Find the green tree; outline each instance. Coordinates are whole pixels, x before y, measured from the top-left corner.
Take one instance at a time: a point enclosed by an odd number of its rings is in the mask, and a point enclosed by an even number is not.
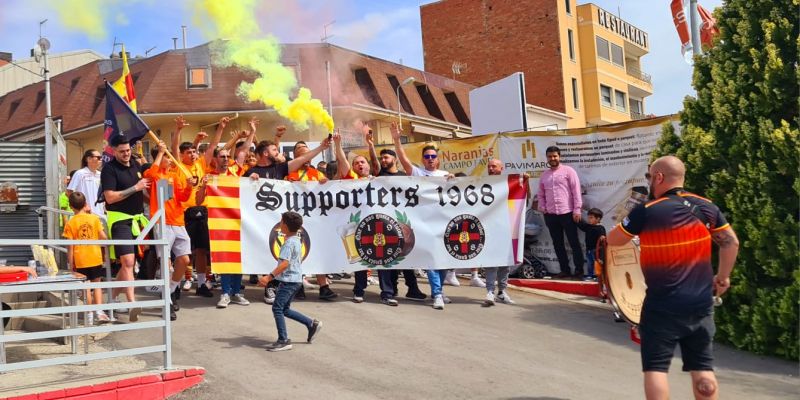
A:
[[[713,47],[695,59],[693,83],[698,95],[685,98],[681,121],[682,133],[679,139],[670,125],[664,127],[662,139],[654,155],[675,154],[685,161],[687,168],[686,189],[708,196],[721,208],[737,233],[741,242],[739,256],[732,278],[732,287],[725,299],[725,305],[716,311],[718,333],[716,339],[753,352],[798,360],[798,318],[800,299],[800,280],[798,246],[800,210],[800,140],[798,104],[798,20],[800,0],[729,0],[714,12],[720,31]]]

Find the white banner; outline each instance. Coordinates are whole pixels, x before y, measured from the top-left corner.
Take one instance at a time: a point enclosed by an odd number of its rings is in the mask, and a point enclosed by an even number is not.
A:
[[[583,204],[582,211],[585,219],[588,209],[597,208],[604,212],[602,223],[608,231],[625,217],[634,206],[646,200],[648,184],[645,178],[651,154],[661,136],[661,126],[669,117],[656,119],[632,122],[613,126],[572,130],[570,135],[555,135],[543,132],[539,133],[533,132],[501,135],[498,139],[499,157],[504,163],[506,173],[526,173],[531,176],[530,187],[532,194],[537,194],[539,178],[548,167],[545,151],[550,146],[560,147],[561,163],[574,168],[580,179]],[[527,224],[535,224],[542,227],[533,253],[553,272],[559,272],[558,261],[542,214],[537,211],[537,201],[534,197],[533,210],[528,216]],[[584,247],[583,234],[579,232],[579,238]],[[672,121],[678,132],[677,121]],[[571,255],[567,241],[567,252]]]
[[[267,273],[274,269],[283,238],[278,229],[282,212],[297,211],[305,219],[300,236],[303,243],[303,271],[307,274],[353,271],[370,268],[421,269],[465,268],[512,265],[522,261],[522,218],[525,206],[525,181],[521,175],[508,176],[472,177],[450,179],[429,177],[383,177],[360,180],[338,180],[325,183],[264,180],[252,181],[246,178],[217,178],[210,181],[208,198],[212,267],[215,273]]]

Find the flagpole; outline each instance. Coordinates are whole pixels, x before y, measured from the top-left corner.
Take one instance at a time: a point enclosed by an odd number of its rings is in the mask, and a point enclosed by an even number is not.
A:
[[[193,178],[190,172],[184,167],[182,163],[177,160],[171,153],[170,151],[165,149],[165,154],[185,175],[189,179]],[[149,129],[147,133],[148,138],[152,140],[156,143],[159,143],[161,140]]]

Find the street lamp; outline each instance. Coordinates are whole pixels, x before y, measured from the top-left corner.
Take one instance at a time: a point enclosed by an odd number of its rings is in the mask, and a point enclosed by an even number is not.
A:
[[[405,85],[406,85],[415,81],[415,77],[407,77],[403,82],[398,85],[396,89],[396,93],[398,105],[398,113],[399,127],[402,132],[402,115],[401,117],[402,106],[400,100],[400,88]]]

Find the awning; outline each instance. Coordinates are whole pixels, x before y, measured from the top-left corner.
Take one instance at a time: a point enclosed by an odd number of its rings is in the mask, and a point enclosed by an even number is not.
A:
[[[444,129],[429,127],[431,126],[422,125],[415,123],[411,123],[412,128],[415,133],[427,134],[429,135],[436,136],[444,138],[453,138],[453,131]]]

